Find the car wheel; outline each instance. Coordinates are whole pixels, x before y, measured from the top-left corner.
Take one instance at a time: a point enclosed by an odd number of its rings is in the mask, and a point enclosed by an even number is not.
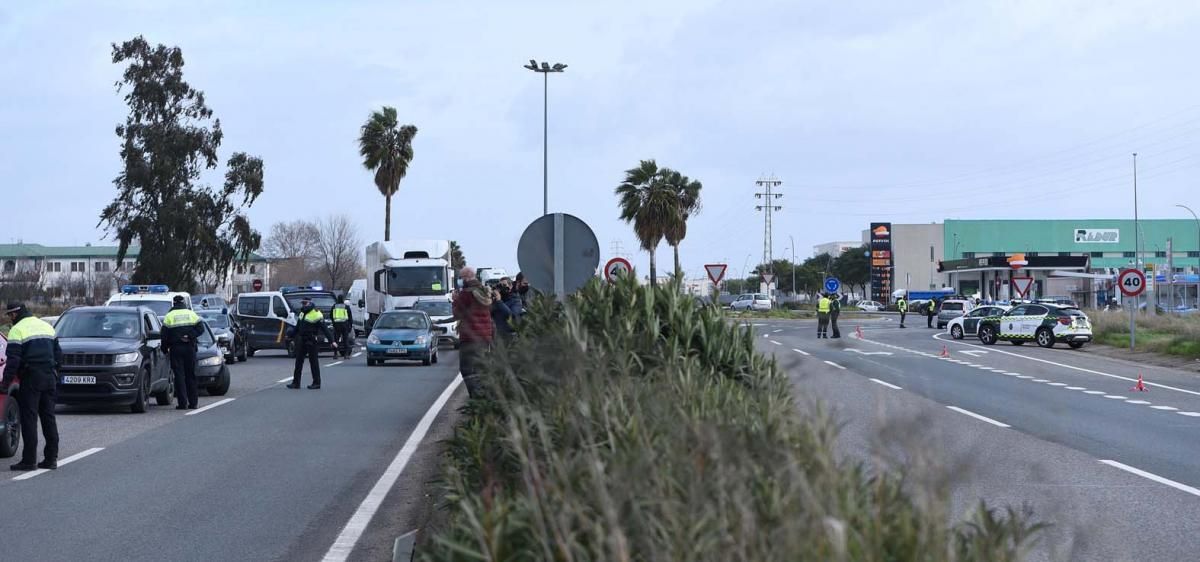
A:
[[[230,372],[226,366],[223,366],[219,382],[207,388],[208,394],[212,396],[222,396],[226,394],[230,388],[231,380]]]
[[[6,398],[3,414],[3,419],[5,426],[4,434],[0,438],[0,458],[8,458],[14,456],[19,450],[21,434],[20,429],[19,406],[17,399],[11,395]]]
[[[1055,341],[1053,332],[1047,328],[1040,328],[1036,334],[1036,341],[1039,346],[1045,348],[1053,348]]]
[[[150,375],[149,371],[143,371],[139,380],[138,391],[135,401],[131,405],[131,411],[134,413],[145,413],[149,408],[149,402],[151,397],[149,392],[150,380]]]
[[[438,354],[435,347],[435,349],[432,356],[432,363],[437,365],[438,361]]]
[[[246,354],[248,357],[252,357],[255,355],[256,349],[252,347],[248,346],[247,345]]]
[[[166,386],[163,391],[154,394],[154,398],[158,406],[167,406],[171,404],[173,391],[173,384],[171,381],[172,374],[168,379]]]
[[[998,340],[995,327],[990,325],[986,325],[979,328],[979,338],[982,343],[986,345],[994,345]]]
[[[951,327],[951,335],[953,339],[958,340],[963,340],[964,336],[962,328],[960,325],[955,325]]]
[[[453,349],[458,350],[459,350],[461,346],[461,342],[457,340],[453,342]]]
[[[430,355],[423,359],[422,360],[422,365],[425,366],[430,366],[433,362],[433,356],[431,353]]]
[[[1078,349],[1082,348],[1085,344],[1085,342],[1073,341],[1072,342],[1068,342],[1068,346],[1072,349]]]
[[[243,344],[241,354],[237,357],[239,361],[243,362],[247,361],[247,358],[250,353],[247,345]]]

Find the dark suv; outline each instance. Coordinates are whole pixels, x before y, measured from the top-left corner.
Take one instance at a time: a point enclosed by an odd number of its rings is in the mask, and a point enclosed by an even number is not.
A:
[[[0,458],[8,458],[14,456],[19,448],[21,436],[19,418],[19,408],[16,397],[19,386],[19,381],[14,376],[7,389],[0,386]],[[4,336],[0,334],[0,381],[3,381],[3,377],[6,358],[5,353],[7,341]]]
[[[79,307],[65,311],[54,326],[64,355],[57,386],[58,404],[94,403],[128,404],[134,414],[147,411],[152,396],[161,405],[169,405],[172,399],[173,383],[168,357],[161,351],[161,324],[155,312],[145,307]]]

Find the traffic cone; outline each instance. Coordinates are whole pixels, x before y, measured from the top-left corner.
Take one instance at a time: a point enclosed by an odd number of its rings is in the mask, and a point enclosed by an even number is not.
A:
[[[864,339],[864,335],[861,326],[857,326],[859,327],[856,327],[856,337],[859,339]]]
[[[939,357],[942,358],[949,358],[950,356],[947,346],[944,345],[941,353]]]
[[[1134,387],[1130,388],[1130,391],[1147,392],[1149,391],[1144,384],[1143,377],[1140,372],[1138,375],[1137,381]]]

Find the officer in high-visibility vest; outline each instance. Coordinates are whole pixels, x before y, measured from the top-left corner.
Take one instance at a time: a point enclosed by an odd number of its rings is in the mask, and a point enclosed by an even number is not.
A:
[[[313,381],[307,388],[312,389],[321,389],[320,367],[318,353],[319,343],[317,337],[318,333],[322,333],[331,343],[336,354],[338,346],[329,328],[324,322],[324,315],[314,307],[308,298],[304,298],[296,325],[291,331],[295,341],[295,366],[293,376],[293,382],[286,387],[292,389],[300,389],[304,359],[308,358]]]
[[[822,294],[818,302],[817,313],[818,311],[818,338],[828,338],[827,330],[829,322],[831,306],[831,301],[826,294]]]
[[[933,328],[933,320],[937,314],[938,306],[936,299],[931,299],[927,305],[927,328]]]
[[[198,384],[196,376],[197,350],[197,343],[204,330],[200,317],[188,308],[183,296],[178,295],[173,298],[173,307],[164,318],[162,335],[163,349],[168,354],[173,375],[178,410],[198,408]]]
[[[338,296],[337,302],[333,307],[331,313],[333,324],[333,330],[338,348],[344,358],[349,356],[351,351],[351,347],[349,339],[353,324],[353,318],[352,313],[343,296]]]
[[[10,466],[12,471],[29,471],[37,469],[57,469],[59,442],[55,413],[58,366],[62,363],[62,352],[53,327],[30,313],[23,303],[13,302],[6,305],[5,312],[12,326],[9,332],[3,377],[0,381],[0,391],[7,390],[12,383],[19,381],[20,386],[15,393],[19,409],[21,436],[24,442],[21,462]],[[44,461],[36,464],[39,420],[46,443],[43,451]]]
[[[908,304],[905,296],[900,296],[897,301],[897,305],[900,315],[900,328],[906,328],[905,324],[904,324],[907,311],[908,311]]]

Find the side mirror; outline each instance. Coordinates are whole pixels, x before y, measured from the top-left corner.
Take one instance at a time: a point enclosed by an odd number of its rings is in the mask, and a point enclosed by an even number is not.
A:
[[[357,302],[357,306],[360,308],[365,308],[365,300],[361,299],[360,298]]]
[[[147,339],[152,341],[157,340],[161,340],[162,336],[161,332],[157,331],[150,331],[147,335]]]
[[[229,312],[228,308],[223,308],[222,310],[222,314],[228,314]]]
[[[295,312],[288,312],[287,316],[287,320],[291,321],[295,321],[297,317]]]

